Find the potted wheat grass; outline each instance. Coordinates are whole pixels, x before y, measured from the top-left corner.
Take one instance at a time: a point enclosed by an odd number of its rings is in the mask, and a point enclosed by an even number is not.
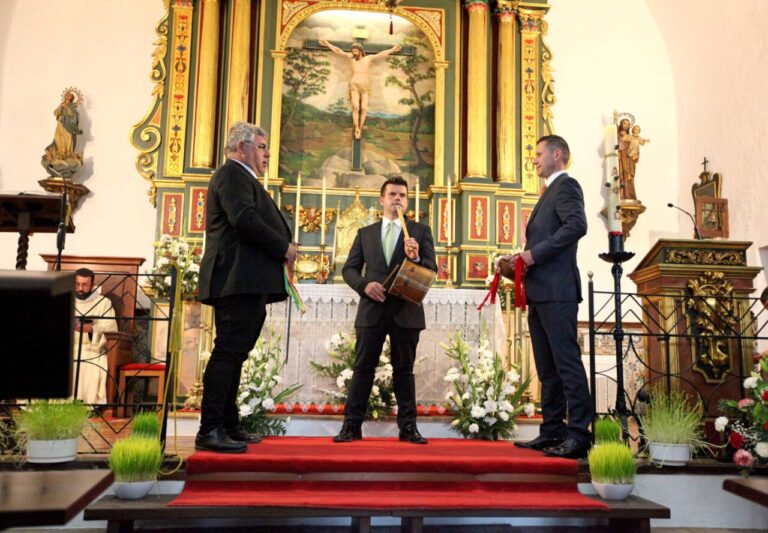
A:
[[[588,461],[592,483],[598,493],[602,498],[612,500],[625,500],[633,490],[636,471],[636,463],[632,451],[627,445],[617,442],[604,442],[599,447],[591,449],[588,455]]]
[[[644,414],[640,416],[642,434],[647,442],[647,449],[650,460],[660,466],[684,466],[691,458],[692,451],[696,449],[704,449],[709,446],[703,439],[703,430],[702,426],[703,408],[701,401],[692,399],[688,393],[681,391],[674,391],[668,394],[658,390],[651,397],[650,403]]]
[[[606,416],[607,417],[602,417],[595,421],[594,430],[595,446],[610,443],[622,443],[622,429],[619,421],[612,417]]]
[[[156,438],[132,436],[128,438],[119,440],[114,443],[110,453],[108,463],[115,477],[114,490],[116,497],[123,499],[141,499],[154,487],[163,459],[163,453],[160,443]]]
[[[84,427],[91,413],[91,408],[76,400],[31,400],[14,417],[17,436],[17,442],[21,447],[26,447],[27,461],[31,463],[51,463],[72,461],[76,458],[78,438]]]

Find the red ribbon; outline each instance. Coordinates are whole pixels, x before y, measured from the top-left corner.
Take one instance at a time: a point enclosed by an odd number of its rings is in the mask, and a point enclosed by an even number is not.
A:
[[[481,311],[484,306],[489,299],[491,304],[494,305],[495,303],[496,295],[498,290],[498,286],[500,282],[501,275],[498,270],[495,274],[490,286],[489,291],[486,295],[484,299],[476,310]]]
[[[527,266],[522,259],[519,256],[515,264],[515,276],[514,282],[515,300],[514,304],[516,308],[521,308],[522,312],[526,310],[526,301],[525,288],[523,280]]]

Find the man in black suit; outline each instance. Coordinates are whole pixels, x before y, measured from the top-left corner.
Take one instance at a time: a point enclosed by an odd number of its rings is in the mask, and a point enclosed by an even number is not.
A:
[[[426,327],[423,306],[411,303],[394,296],[388,296],[383,283],[391,271],[407,257],[428,269],[437,270],[432,234],[428,226],[408,220],[406,225],[410,238],[404,239],[397,211],[398,207],[405,211],[408,204],[407,182],[399,175],[386,180],[381,188],[379,201],[383,208],[382,221],[360,229],[354,241],[342,271],[344,281],[361,296],[355,323],[356,333],[356,358],[345,410],[345,419],[340,433],[333,438],[334,442],[350,442],[362,438],[361,426],[365,416],[378,362],[386,336],[390,337],[393,372],[393,387],[398,406],[397,418],[400,441],[425,445],[428,441],[422,437],[416,426],[416,399],[413,369],[420,332]]]
[[[538,176],[545,180],[545,188],[527,223],[525,252],[511,256],[505,256],[500,262],[501,272],[509,276],[513,275],[515,262],[523,261],[527,268],[524,283],[529,306],[528,321],[537,372],[542,385],[542,400],[543,422],[540,428],[540,436],[531,441],[515,443],[520,447],[544,451],[547,455],[574,458],[585,457],[591,445],[590,425],[592,417],[592,404],[577,338],[577,322],[578,304],[582,300],[580,278],[576,260],[578,240],[586,234],[587,228],[582,190],[578,182],[567,174],[565,168],[571,155],[567,142],[559,136],[550,135],[541,138],[537,143],[535,164]]]
[[[291,269],[298,249],[291,242],[290,230],[271,197],[257,179],[265,171],[269,158],[267,135],[260,127],[243,122],[237,122],[231,127],[225,148],[227,160],[215,173],[209,183],[206,211],[206,242],[199,277],[200,300],[215,308],[216,340],[203,379],[204,391],[201,409],[201,424],[195,443],[196,449],[227,453],[246,452],[247,444],[259,442],[262,437],[247,432],[240,426],[236,401],[242,367],[259,336],[266,317],[266,304],[287,299],[284,287],[283,263]]]

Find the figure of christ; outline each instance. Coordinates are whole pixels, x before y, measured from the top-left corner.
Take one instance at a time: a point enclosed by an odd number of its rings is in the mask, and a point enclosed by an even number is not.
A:
[[[355,139],[360,140],[366,117],[370,92],[369,65],[375,60],[383,58],[401,50],[400,45],[396,45],[388,49],[366,57],[362,43],[352,43],[351,52],[346,52],[325,40],[320,40],[319,44],[328,48],[334,53],[350,60],[351,76],[349,83],[349,96],[352,106],[352,114]]]

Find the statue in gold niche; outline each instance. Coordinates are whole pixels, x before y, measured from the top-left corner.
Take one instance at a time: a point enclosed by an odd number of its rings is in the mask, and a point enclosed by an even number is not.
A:
[[[640,136],[641,129],[639,125],[635,125],[630,118],[625,117],[621,119],[617,127],[619,162],[620,184],[620,196],[621,200],[637,201],[636,191],[634,182],[637,164],[639,160],[640,152],[640,146],[651,141]]]

